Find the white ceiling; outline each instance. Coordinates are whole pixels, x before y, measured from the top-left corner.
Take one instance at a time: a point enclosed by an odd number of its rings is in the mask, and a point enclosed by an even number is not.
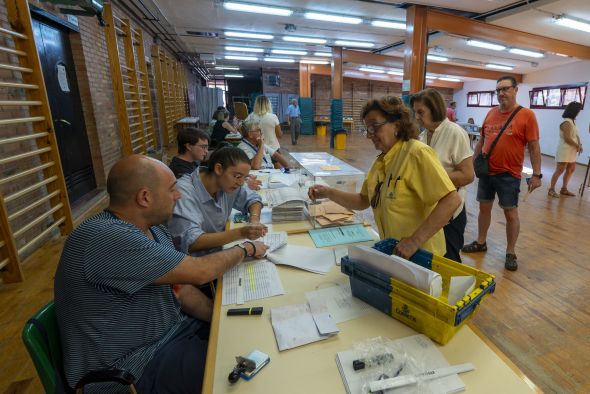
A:
[[[237,65],[243,68],[277,67],[296,68],[297,64],[224,60],[225,45],[263,47],[267,55],[271,48],[305,50],[311,53],[317,51],[330,51],[329,46],[336,40],[368,41],[375,44],[373,50],[404,41],[405,31],[373,27],[367,20],[378,19],[405,21],[405,8],[398,7],[402,3],[388,0],[370,1],[363,0],[315,1],[273,0],[252,0],[248,2],[290,8],[296,12],[291,16],[285,17],[226,10],[220,0],[149,0],[159,11],[178,34],[188,53],[215,55],[217,64]],[[552,22],[551,15],[562,14],[590,21],[590,0],[541,0],[486,18],[486,22],[583,45],[590,46],[590,34],[562,27]],[[430,52],[450,57],[450,63],[469,67],[484,68],[485,62],[515,66],[513,72],[526,74],[535,71],[563,65],[577,60],[546,53],[544,58],[539,59],[467,46],[465,42],[466,37],[458,37],[440,33],[429,37]],[[414,0],[412,3],[444,8],[460,14],[465,12],[480,14],[502,10],[506,7],[526,3],[518,0]],[[362,17],[365,21],[360,26],[309,20],[302,17],[303,10]],[[222,32],[226,30],[274,34],[275,38],[271,41],[226,38]],[[327,46],[286,42],[281,39],[286,35],[306,36],[324,38],[328,40]],[[219,38],[203,38],[186,35],[187,30],[218,33]],[[381,53],[393,56],[404,56],[400,46]],[[296,30],[292,33],[285,29],[287,24],[295,25]],[[253,55],[262,58],[262,53]],[[248,53],[231,53],[246,55]]]

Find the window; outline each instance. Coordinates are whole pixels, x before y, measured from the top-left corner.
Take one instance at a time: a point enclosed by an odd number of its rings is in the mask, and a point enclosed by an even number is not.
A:
[[[577,84],[563,85],[557,86],[533,88],[529,93],[530,99],[530,107],[538,109],[563,109],[571,102],[576,101],[582,103],[582,107],[585,102],[585,98],[587,90],[587,83],[581,83]]]
[[[467,99],[467,107],[490,107],[498,105],[497,97],[495,91],[479,91],[477,92],[469,92]]]

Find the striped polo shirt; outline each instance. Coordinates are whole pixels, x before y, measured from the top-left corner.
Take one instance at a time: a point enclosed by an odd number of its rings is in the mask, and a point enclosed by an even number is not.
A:
[[[138,381],[144,369],[159,348],[173,336],[180,325],[186,318],[174,296],[170,285],[155,285],[154,281],[173,269],[187,256],[175,250],[169,233],[164,226],[155,226],[150,229],[155,240],[151,240],[137,227],[118,218],[108,211],[104,211],[83,222],[68,238],[64,247],[55,277],[55,306],[61,338],[65,372],[68,383],[72,388],[88,371],[107,368],[116,368],[130,371]],[[92,386],[100,392],[106,392],[96,385]]]

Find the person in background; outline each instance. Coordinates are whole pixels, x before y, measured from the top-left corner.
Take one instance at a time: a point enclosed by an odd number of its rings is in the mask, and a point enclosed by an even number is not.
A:
[[[169,166],[176,178],[180,178],[183,174],[191,174],[207,156],[209,145],[209,136],[205,131],[200,129],[190,127],[179,130],[177,137],[178,151],[178,155],[172,158]]]
[[[507,240],[505,264],[505,269],[516,272],[518,265],[515,249],[520,229],[520,221],[518,213],[518,204],[525,146],[528,148],[533,173],[528,185],[528,193],[541,186],[541,157],[539,141],[539,131],[537,122],[534,112],[527,108],[520,108],[498,140],[497,144],[489,157],[489,174],[479,178],[477,196],[479,202],[478,233],[477,239],[461,248],[464,253],[485,252],[487,248],[486,240],[491,220],[492,208],[496,193],[506,220],[506,234]],[[498,98],[499,106],[492,108],[488,113],[481,128],[481,137],[476,146],[474,154],[476,158],[482,152],[487,153],[496,138],[514,111],[520,107],[516,101],[518,89],[516,80],[511,76],[503,76],[497,80],[496,91]]]
[[[237,133],[237,130],[229,122],[229,112],[224,109],[217,111],[216,116],[217,120],[213,128],[213,131],[211,135],[211,144],[213,147],[217,146],[220,142],[224,141],[227,134],[232,133]]]
[[[465,187],[474,181],[473,154],[468,136],[463,128],[446,118],[446,111],[443,97],[434,89],[425,89],[412,96],[409,103],[413,109],[418,124],[426,130],[420,135],[420,140],[434,149],[443,166],[457,190],[461,199],[461,205],[453,214],[453,219],[443,227],[446,244],[446,257],[461,263],[460,250],[464,244],[464,233],[467,221],[465,202],[466,192]]]
[[[452,122],[457,122],[456,109],[456,103],[455,101],[451,101],[449,104],[447,109],[446,110],[447,118]]]
[[[246,117],[246,121],[249,121],[260,124],[262,131],[265,143],[275,150],[275,151],[281,148],[278,140],[282,135],[282,133],[279,120],[275,114],[273,114],[271,103],[267,96],[261,95],[256,98],[253,112]]]
[[[216,110],[213,112],[212,117],[212,118],[209,123],[209,127],[211,128],[211,131],[213,127],[217,121],[217,112],[220,111],[224,111],[226,110],[224,106],[218,106]]]
[[[576,196],[566,188],[575,170],[577,155],[581,154],[583,150],[580,140],[577,126],[575,121],[577,116],[582,109],[582,104],[578,102],[570,102],[566,107],[562,115],[563,121],[560,125],[560,138],[555,158],[556,164],[556,168],[551,180],[551,184],[547,195],[558,199],[560,195],[571,196]],[[555,190],[556,182],[564,172],[562,188],[558,194]]]
[[[301,122],[300,115],[301,115],[297,99],[293,99],[288,107],[288,111],[289,121],[291,136],[292,145],[296,145],[300,134],[300,130]]]
[[[259,124],[249,121],[244,121],[242,127],[243,141],[237,146],[244,151],[250,160],[252,169],[257,170],[264,169],[281,168],[281,167],[288,168],[289,164],[287,160],[277,150],[273,150],[270,146],[266,145],[262,136],[262,131]]]
[[[171,284],[202,284],[220,276],[246,258],[264,255],[268,247],[261,243],[247,241],[236,247],[207,256],[195,258],[175,250],[169,233],[163,224],[167,221],[180,197],[174,173],[163,163],[142,155],[130,155],[117,162],[110,170],[107,181],[107,190],[110,200],[108,209],[84,221],[68,236],[55,274],[54,299],[66,380],[69,387],[75,387],[82,377],[91,371],[115,368],[126,371],[134,377],[136,389],[141,393],[160,392],[201,393],[213,303],[192,285],[182,287],[176,298],[173,293]],[[127,392],[127,388],[112,382],[85,386],[85,393]]]
[[[419,132],[418,128],[411,118],[409,110],[398,97],[387,96],[379,99],[368,100],[361,112],[366,134],[380,153],[371,168],[364,182],[360,193],[351,193],[320,185],[313,185],[308,192],[310,199],[328,198],[350,209],[361,210],[372,207],[380,238],[394,237],[400,241],[394,250],[395,254],[407,259],[411,257],[420,247],[442,257],[446,252],[443,226],[447,224],[462,201],[447,173],[442,166],[433,149],[416,139]]]
[[[471,117],[470,117],[467,122],[468,124],[472,124],[474,125],[475,123],[473,118]]]
[[[242,150],[235,147],[225,147],[212,152],[206,167],[200,167],[189,176],[180,178],[177,186],[184,197],[176,204],[172,217],[167,224],[176,247],[182,252],[196,256],[210,253],[220,250],[223,245],[246,238],[254,240],[266,235],[266,226],[260,224],[260,215],[262,204],[260,196],[244,185],[251,167],[249,158]],[[249,213],[250,217],[248,225],[226,231],[226,224],[233,208],[238,210],[244,214]]]

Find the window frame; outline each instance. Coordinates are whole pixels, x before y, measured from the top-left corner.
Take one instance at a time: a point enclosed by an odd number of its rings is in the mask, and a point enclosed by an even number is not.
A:
[[[584,108],[585,102],[588,92],[588,82],[580,82],[582,83],[567,84],[550,86],[536,87],[532,88],[529,92],[530,109],[565,109],[567,105],[564,101],[567,91],[573,89],[578,89],[578,96],[581,99],[582,109]],[[548,91],[560,89],[560,96],[559,105],[547,105],[548,95]],[[534,97],[539,95],[541,93],[543,104],[537,104],[538,100],[534,100]],[[584,93],[582,96],[582,88],[584,88]]]
[[[467,107],[476,107],[491,108],[497,106],[497,99],[496,92],[493,90],[490,90],[486,91],[471,91],[467,93]],[[490,104],[488,105],[484,105],[480,104],[481,100],[481,96],[485,94],[490,94]],[[470,96],[472,96],[473,95],[477,95],[477,104],[470,104]]]

